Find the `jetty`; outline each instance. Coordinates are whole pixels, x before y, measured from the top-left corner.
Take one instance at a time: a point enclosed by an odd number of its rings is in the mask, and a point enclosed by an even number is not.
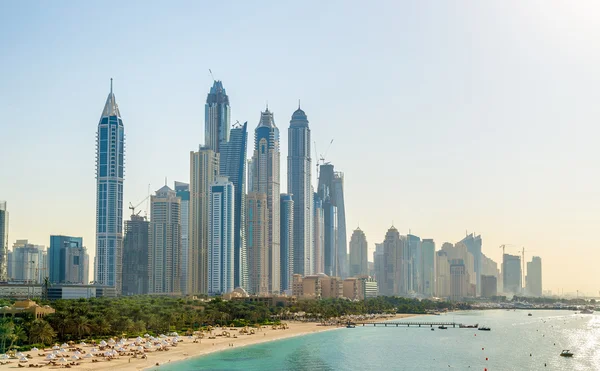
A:
[[[387,322],[356,322],[355,325],[369,326],[373,326],[375,327],[379,326],[388,327],[405,327],[403,326],[409,327],[413,326],[414,327],[426,327],[443,326],[456,328],[460,327],[461,323],[451,322],[419,322],[409,321],[405,322],[393,321]]]

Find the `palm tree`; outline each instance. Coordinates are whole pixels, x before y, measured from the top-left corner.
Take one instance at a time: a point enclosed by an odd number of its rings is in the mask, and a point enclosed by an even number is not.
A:
[[[36,343],[51,344],[56,334],[54,330],[50,324],[44,320],[39,319],[32,322],[29,329],[29,339],[30,343],[34,344]]]
[[[0,352],[5,353],[6,349],[6,344],[7,340],[11,340],[13,336],[14,326],[14,325],[11,321],[4,319],[0,324],[0,348],[1,348]]]
[[[12,348],[16,341],[17,345],[24,341],[26,341],[28,338],[27,334],[24,327],[21,325],[15,325],[13,328],[13,333],[11,337],[11,343],[9,349]]]
[[[84,316],[78,316],[74,318],[73,319],[73,326],[78,337],[78,339],[82,339],[82,334],[86,334],[90,332],[91,327],[90,322],[88,318]]]

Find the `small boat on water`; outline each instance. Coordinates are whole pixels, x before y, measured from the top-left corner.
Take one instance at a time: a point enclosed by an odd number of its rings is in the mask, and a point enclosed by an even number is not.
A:
[[[448,328],[449,327],[447,327],[443,325],[441,326],[439,326],[438,329],[440,329],[444,330]]]
[[[459,328],[478,328],[478,324],[472,325],[467,325],[461,324],[460,323]]]
[[[357,327],[353,324],[349,323],[350,324],[347,324],[346,328],[353,328]]]
[[[574,354],[568,350],[563,350],[560,354],[561,357],[573,357]]]
[[[580,314],[592,314],[595,312],[592,310],[587,308],[582,310],[581,309]]]
[[[532,313],[528,313],[528,316],[532,316]]]
[[[491,328],[490,327],[482,326],[483,327],[479,327],[478,330],[481,331],[491,331]]]
[[[433,328],[431,328],[431,331],[435,331],[435,329]]]

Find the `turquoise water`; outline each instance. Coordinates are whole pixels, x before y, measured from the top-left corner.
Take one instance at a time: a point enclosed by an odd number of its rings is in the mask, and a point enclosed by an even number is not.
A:
[[[528,317],[526,311],[493,310],[463,312],[438,316],[411,317],[408,321],[454,321],[467,324],[477,323],[491,327],[491,332],[452,328],[446,330],[412,327],[357,327],[351,330],[346,328],[229,350],[177,363],[173,363],[156,368],[161,371],[217,370],[221,371],[248,370],[330,371],[337,370],[485,370],[600,370],[600,314],[582,315],[567,311],[532,311],[533,317]],[[558,356],[562,349],[569,349],[576,354],[572,359]]]

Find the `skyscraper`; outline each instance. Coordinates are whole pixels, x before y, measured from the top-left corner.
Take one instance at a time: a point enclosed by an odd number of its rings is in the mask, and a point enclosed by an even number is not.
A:
[[[350,244],[350,270],[349,274],[351,277],[360,276],[368,276],[368,245],[365,233],[358,227],[353,233],[351,237]]]
[[[406,293],[406,283],[402,280],[404,253],[406,241],[402,239],[397,229],[393,225],[387,232],[385,237],[383,249],[383,276],[378,281],[378,287],[380,295],[390,296],[404,294]]]
[[[181,239],[180,222],[180,199],[176,196],[176,192],[166,185],[156,191],[156,195],[151,196],[151,215],[149,235],[149,248],[148,253],[149,265],[149,293],[181,293],[180,285],[181,275],[180,270],[181,248],[180,243]]]
[[[269,275],[270,259],[269,250],[267,244],[268,225],[267,212],[267,197],[266,193],[260,193],[250,192],[246,198],[247,203],[246,212],[246,228],[249,278],[248,283],[248,290],[251,294],[264,295],[269,293]]]
[[[176,181],[174,186],[176,194],[180,199],[180,218],[181,240],[181,259],[180,268],[181,276],[180,287],[183,295],[187,295],[190,293],[188,289],[188,276],[189,254],[189,211],[190,197],[189,184]]]
[[[280,266],[281,282],[280,286],[282,291],[288,290],[292,290],[292,277],[294,273],[294,263],[295,265],[294,254],[295,249],[294,240],[294,227],[293,229],[295,218],[294,211],[295,209],[292,195],[286,194],[280,194]]]
[[[338,246],[337,240],[338,236],[338,227],[337,208],[333,203],[331,198],[328,193],[325,193],[325,198],[322,200],[324,220],[323,225],[324,229],[323,233],[324,239],[323,247],[324,273],[329,276],[340,276],[338,257],[339,258],[337,250]]]
[[[526,290],[527,294],[530,295],[539,297],[542,296],[542,263],[540,257],[534,256],[531,262],[527,262]]]
[[[219,155],[211,149],[204,147],[200,147],[198,152],[190,152],[190,182],[189,245],[188,268],[188,289],[190,294],[208,294],[208,212],[209,194],[210,186],[214,181],[219,171]]]
[[[294,248],[294,274],[309,275],[312,271],[310,258],[311,242],[311,215],[312,205],[310,201],[312,192],[311,187],[311,135],[306,114],[299,107],[292,115],[288,132],[288,175],[287,179],[288,193],[292,195],[294,208],[293,244]]]
[[[502,275],[503,273],[503,289],[505,293],[514,294],[520,294],[522,290],[522,282],[521,257],[517,255],[503,254]]]
[[[95,281],[101,284],[114,287],[120,293],[122,274],[123,214],[122,210],[123,200],[124,158],[124,128],[119,109],[113,91],[111,78],[111,88],[98,125],[96,149],[97,208],[96,215],[96,265],[95,270],[96,274]]]
[[[43,283],[44,279],[47,275],[47,263],[48,263],[46,250],[44,246],[31,244],[26,240],[18,240],[13,244],[12,261],[8,261],[12,265],[12,274],[11,279],[16,281],[30,283]]]
[[[450,297],[450,288],[451,284],[450,269],[450,264],[447,252],[443,250],[436,251],[436,281],[435,296],[442,298],[446,298]]]
[[[205,144],[207,148],[211,149],[216,153],[220,153],[222,145],[229,141],[230,113],[229,99],[223,86],[221,81],[214,81],[206,100],[205,109]]]
[[[422,293],[421,282],[422,257],[421,254],[421,241],[420,237],[409,234],[407,236],[407,248],[408,256],[405,258],[408,262],[408,270],[405,277],[406,279],[408,292],[418,293]]]
[[[346,228],[345,217],[345,205],[343,189],[343,173],[334,171],[334,166],[328,162],[319,167],[318,192],[322,200],[325,211],[325,218],[327,222],[327,208],[326,206],[328,202],[335,207],[335,238],[330,241],[336,245],[331,249],[335,250],[334,266],[336,275],[344,277],[348,275]],[[329,233],[326,226],[326,232],[325,248],[327,251],[327,234]],[[329,224],[330,229],[334,224]]]
[[[130,221],[125,221],[125,231],[123,255],[123,274],[122,295],[137,295],[148,294],[149,290],[149,270],[148,272],[149,259],[148,255],[149,251],[149,223],[145,217],[133,214]]]
[[[229,181],[233,183],[234,189],[234,282],[234,287],[242,287],[247,289],[248,279],[248,267],[246,243],[245,209],[246,205],[246,179],[247,147],[247,121],[242,125],[234,125],[230,132],[229,141],[221,146],[220,174],[228,177]]]
[[[279,131],[275,124],[273,114],[267,109],[261,115],[260,121],[255,131],[255,144],[254,153],[252,161],[252,192],[266,194],[267,198],[267,233],[266,240],[269,258],[269,293],[280,293],[280,205],[280,173]]]
[[[219,295],[233,291],[234,287],[234,184],[229,181],[227,177],[217,177],[210,187],[209,202],[209,241],[208,270],[209,284],[208,288],[209,294]]]
[[[463,259],[452,259],[450,262],[450,299],[455,301],[460,300],[468,295],[468,279],[465,265]]]
[[[312,228],[313,229],[312,236],[312,245],[311,249],[312,263],[312,274],[325,273],[324,262],[324,212],[322,200],[317,193],[313,192],[313,205]]]
[[[422,283],[421,285],[422,289],[422,293],[427,296],[433,296],[435,291],[435,243],[433,239],[423,239],[421,245],[422,271]]]
[[[374,270],[374,275],[376,282],[383,280],[384,274],[384,243],[375,243],[375,250],[373,254]]]
[[[6,281],[8,278],[8,223],[9,223],[7,207],[7,201],[0,201],[0,281]]]
[[[473,256],[474,260],[474,269],[476,284],[476,295],[479,296],[481,287],[482,264],[482,240],[480,235],[476,235],[472,233],[468,235],[462,240],[458,243],[464,243],[468,250]]]
[[[51,283],[76,283],[87,284],[89,281],[89,257],[87,253],[87,249],[84,247],[82,237],[77,237],[58,235],[50,235],[50,246],[48,252],[48,264],[49,272],[46,273]]]

